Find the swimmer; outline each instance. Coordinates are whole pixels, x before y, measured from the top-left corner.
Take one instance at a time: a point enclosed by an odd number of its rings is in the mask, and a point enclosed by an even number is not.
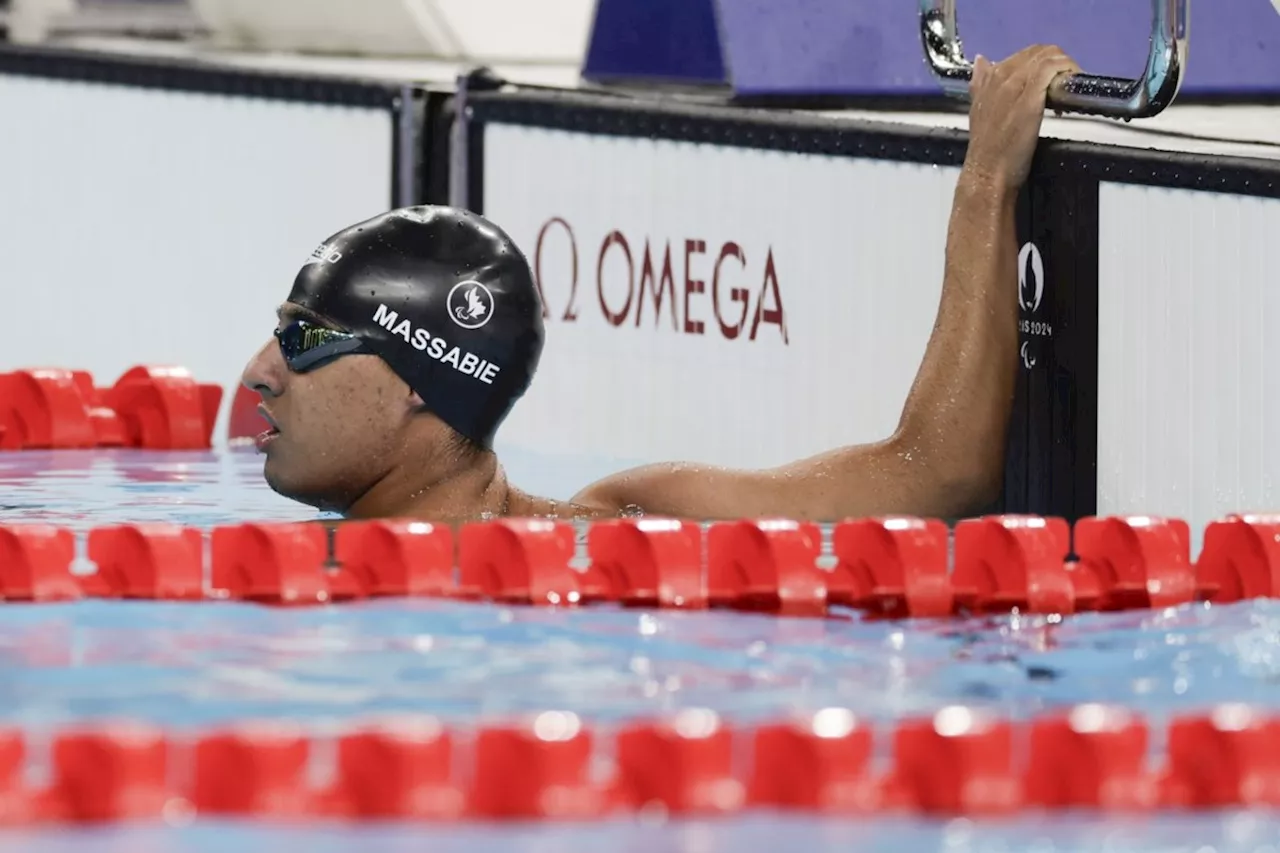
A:
[[[510,484],[492,447],[496,431],[534,378],[545,337],[540,302],[527,258],[498,226],[465,210],[423,206],[388,212],[345,229],[325,241],[304,264],[279,312],[276,334],[252,359],[243,374],[244,385],[260,394],[271,430],[259,438],[267,484],[283,496],[351,518],[416,517],[448,524],[495,516],[589,519],[635,513],[704,520],[750,517],[826,520],[887,514],[958,517],[987,507],[1000,493],[1017,361],[1016,195],[1028,176],[1052,81],[1080,68],[1056,47],[1033,47],[997,64],[978,58],[972,85],[969,145],[951,209],[940,311],[895,433],[875,443],[842,447],[770,470],[732,470],[688,463],[654,464],[591,483],[565,503],[534,496]]]

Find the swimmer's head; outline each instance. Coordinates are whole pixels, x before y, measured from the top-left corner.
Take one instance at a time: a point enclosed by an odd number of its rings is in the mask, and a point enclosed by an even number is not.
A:
[[[275,338],[256,355],[245,371],[244,384],[258,391],[280,434],[267,444],[266,477],[274,489],[296,499],[341,510],[397,465],[451,448],[479,452],[491,449],[495,432],[532,380],[544,343],[542,307],[527,259],[505,232],[478,215],[452,208],[423,206],[392,211],[352,226],[326,239],[305,262],[283,307]]]

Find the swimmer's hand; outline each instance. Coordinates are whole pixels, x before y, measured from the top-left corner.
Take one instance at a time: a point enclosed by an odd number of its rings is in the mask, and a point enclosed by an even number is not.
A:
[[[970,138],[964,170],[997,191],[1015,190],[1027,180],[1042,125],[1049,89],[1059,75],[1078,73],[1080,66],[1056,46],[1036,46],[1022,50],[1002,62],[992,62],[981,56],[976,59],[971,87]]]

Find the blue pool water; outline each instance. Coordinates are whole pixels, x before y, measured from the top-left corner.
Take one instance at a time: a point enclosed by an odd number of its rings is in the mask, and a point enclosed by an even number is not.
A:
[[[34,728],[94,718],[141,718],[180,728],[248,717],[285,717],[322,727],[382,712],[411,711],[466,722],[523,710],[568,709],[589,720],[613,721],[655,711],[701,706],[741,721],[840,704],[880,724],[959,701],[1021,717],[1078,701],[1113,701],[1144,711],[1157,725],[1170,713],[1232,700],[1280,708],[1280,601],[1103,615],[907,623],[788,619],[725,613],[677,613],[600,608],[556,611],[434,601],[379,601],[326,608],[278,609],[231,603],[96,603],[0,606],[0,721]],[[785,846],[806,850],[1259,851],[1280,843],[1280,819],[1267,814],[1166,815],[1103,819],[1074,814],[1000,821],[824,820],[759,814],[717,821],[564,825],[333,828],[211,824],[182,828],[142,826],[100,830],[0,832],[0,850],[46,851],[439,850],[583,850],[772,851]],[[205,527],[251,519],[302,520],[317,514],[273,495],[260,480],[261,460],[252,453],[0,453],[0,522],[42,520],[81,530],[119,521],[168,520]]]

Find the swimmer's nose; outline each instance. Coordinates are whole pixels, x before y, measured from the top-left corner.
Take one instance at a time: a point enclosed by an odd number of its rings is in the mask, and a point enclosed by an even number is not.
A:
[[[242,385],[264,396],[279,396],[282,392],[288,369],[274,341],[270,341],[261,348],[248,363],[242,375]]]

